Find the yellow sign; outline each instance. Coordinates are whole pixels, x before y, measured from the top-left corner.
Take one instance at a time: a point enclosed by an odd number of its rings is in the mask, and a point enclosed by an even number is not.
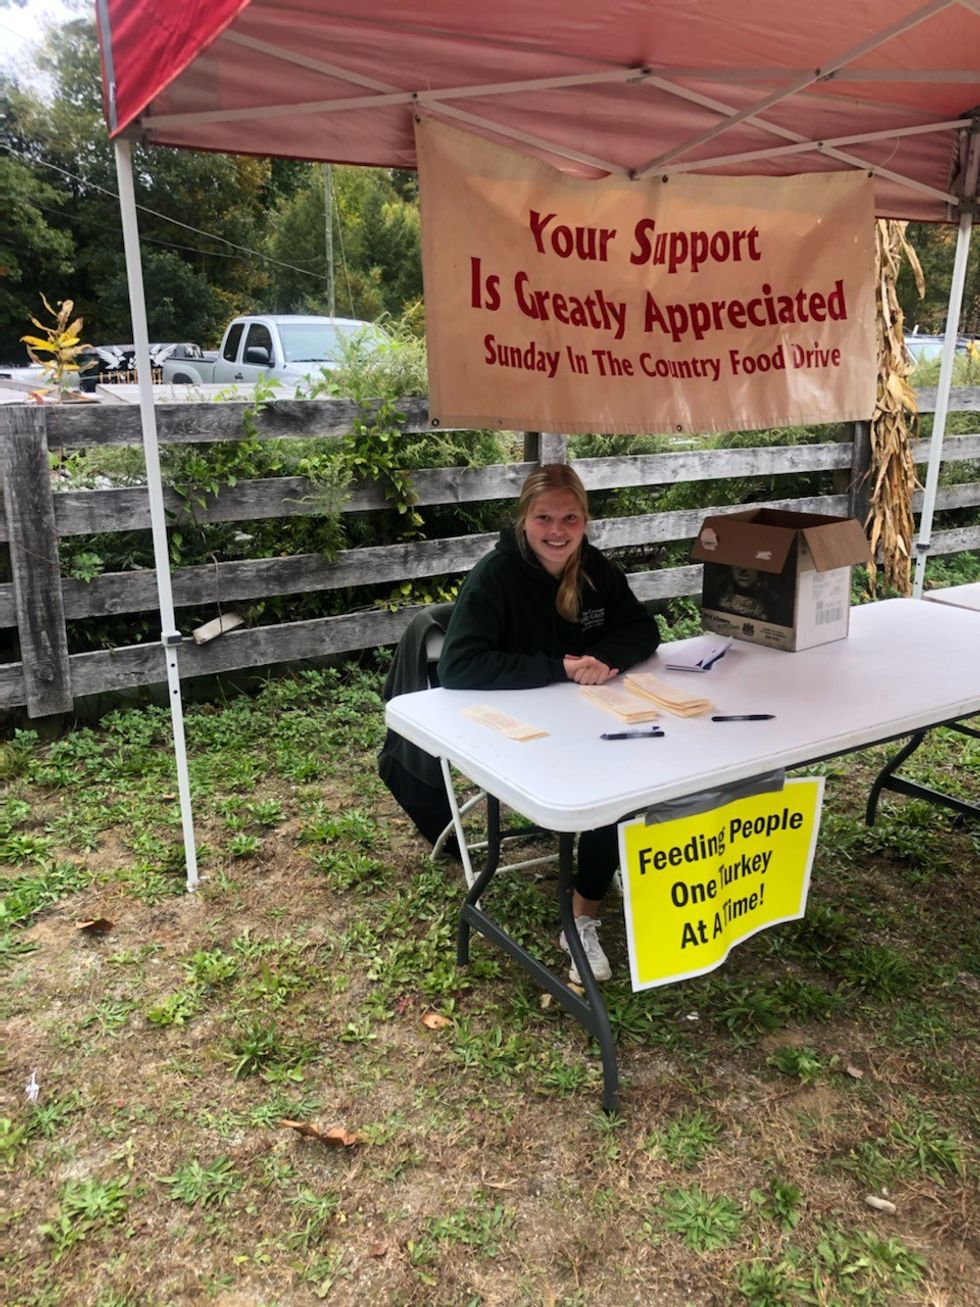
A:
[[[764,928],[804,916],[823,795],[823,778],[789,780],[781,790],[739,799],[710,811],[649,826],[641,819],[620,824],[619,833],[628,944],[633,990],[658,986],[709,972],[724,962],[733,947]]]

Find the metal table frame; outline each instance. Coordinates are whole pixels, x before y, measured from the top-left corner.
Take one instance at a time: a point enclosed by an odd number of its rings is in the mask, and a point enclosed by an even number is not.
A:
[[[501,833],[499,799],[487,795],[487,841],[485,865],[469,889],[459,913],[457,932],[457,965],[468,966],[471,931],[475,929],[518,963],[542,988],[553,995],[563,1008],[598,1041],[603,1069],[602,1109],[610,1114],[618,1110],[619,1079],[617,1051],[601,989],[595,979],[573,923],[574,832],[559,832],[559,877],[558,890],[560,923],[585,992],[584,999],[511,936],[480,906],[480,900],[500,867]],[[872,790],[876,802],[882,786],[921,797],[932,797],[935,792],[899,778],[883,781],[884,770]],[[889,765],[894,769],[921,743],[930,728],[915,733]],[[979,815],[976,807],[937,793],[934,800],[973,816]],[[955,720],[935,724],[980,738],[980,732]],[[840,750],[798,763],[802,768],[843,755]],[[906,737],[891,735],[844,753]]]
[[[627,749],[605,757],[599,772],[578,766],[603,726],[572,685],[553,685],[536,692],[497,692],[495,706],[544,730],[543,742],[515,746],[461,716],[463,708],[477,705],[487,692],[432,690],[397,697],[387,705],[388,726],[457,769],[488,794],[488,840],[485,866],[466,894],[458,919],[457,958],[460,965],[468,963],[471,934],[475,929],[514,960],[597,1040],[603,1061],[603,1108],[612,1112],[618,1104],[618,1070],[615,1044],[601,991],[593,977],[573,923],[572,884],[575,833],[625,819],[656,804],[751,779],[779,769],[791,770],[892,740],[907,740],[934,728],[966,722],[980,711],[980,626],[975,615],[944,605],[890,599],[852,613],[852,638],[792,656],[751,646],[711,675],[710,695],[729,713],[762,705],[776,708],[782,731],[776,739],[739,726],[717,727],[696,718],[669,724],[669,742],[663,752],[644,754],[642,767]],[[499,867],[501,803],[559,837],[559,916],[585,994],[581,997],[508,934],[480,903]],[[906,668],[916,668],[920,692],[908,696]],[[813,711],[823,701],[827,711]]]

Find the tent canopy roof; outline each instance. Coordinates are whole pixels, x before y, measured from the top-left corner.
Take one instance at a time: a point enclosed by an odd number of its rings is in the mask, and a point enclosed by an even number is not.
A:
[[[581,175],[643,175],[686,171],[769,175],[857,167],[874,171],[879,214],[924,220],[955,219],[971,113],[980,102],[980,0],[825,0],[803,8],[776,0],[609,0],[503,0],[477,6],[454,0],[374,0],[369,4],[323,0],[98,0],[110,132],[167,146],[409,168],[415,167],[413,114],[417,106]]]

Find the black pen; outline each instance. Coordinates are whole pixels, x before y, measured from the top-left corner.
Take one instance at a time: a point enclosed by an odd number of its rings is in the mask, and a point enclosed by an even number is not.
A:
[[[770,720],[774,719],[775,714],[767,713],[753,713],[741,715],[715,715],[710,718],[714,722],[730,722],[759,721]]]
[[[642,731],[638,730],[613,733],[604,733],[599,737],[604,740],[617,740],[641,738],[641,739],[652,738],[664,738],[664,732],[659,729],[653,729],[649,731]]]

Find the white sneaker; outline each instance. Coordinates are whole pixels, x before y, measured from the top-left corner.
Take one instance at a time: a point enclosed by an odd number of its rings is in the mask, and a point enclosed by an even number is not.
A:
[[[612,973],[609,961],[599,942],[597,935],[597,928],[601,923],[598,919],[587,916],[580,916],[575,919],[578,934],[594,977],[598,981],[608,980]],[[569,980],[575,984],[581,984],[581,977],[573,960],[569,972]],[[566,952],[571,953],[563,930],[559,942],[561,948]]]

